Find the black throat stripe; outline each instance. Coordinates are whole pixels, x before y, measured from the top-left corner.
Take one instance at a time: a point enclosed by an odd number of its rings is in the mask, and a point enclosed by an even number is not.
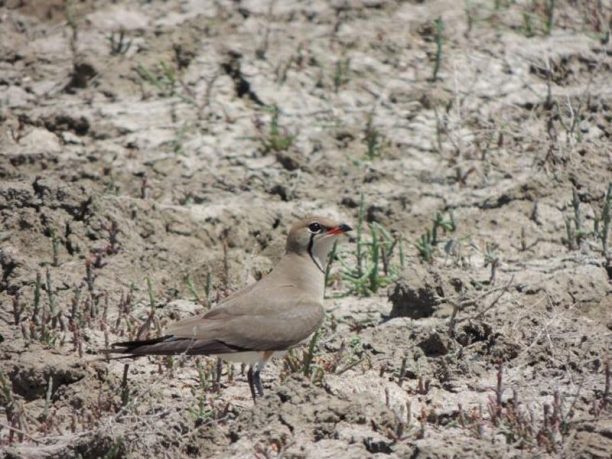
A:
[[[324,274],[325,274],[325,272],[319,264],[316,258],[313,254],[312,251],[314,243],[314,234],[311,234],[310,237],[308,246],[307,250],[310,257],[320,271]]]

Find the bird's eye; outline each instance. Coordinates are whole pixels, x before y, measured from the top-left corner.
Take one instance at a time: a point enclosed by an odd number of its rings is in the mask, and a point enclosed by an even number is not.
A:
[[[316,222],[309,224],[308,228],[311,233],[317,233],[321,232],[322,228],[320,224]]]

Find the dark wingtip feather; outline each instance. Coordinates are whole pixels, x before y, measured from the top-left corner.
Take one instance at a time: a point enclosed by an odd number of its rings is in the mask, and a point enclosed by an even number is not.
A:
[[[151,339],[120,342],[114,343],[111,345],[113,349],[104,350],[103,353],[110,354],[128,354],[117,358],[136,357],[147,353],[138,352],[139,350],[143,350],[146,346],[150,346],[161,343],[171,341],[175,339],[172,335],[167,335],[160,337]]]
[[[180,354],[193,355],[209,355],[221,353],[231,353],[251,350],[242,347],[230,345],[218,340],[205,340],[177,337],[173,335],[166,335],[161,337],[152,339],[113,343],[111,349],[106,349],[101,352],[107,355],[120,354],[111,358],[124,358],[137,357],[147,355],[176,355]]]
[[[118,347],[133,348],[146,345],[150,345],[168,341],[174,338],[172,335],[166,335],[161,337],[145,340],[138,340],[122,342],[113,343],[111,347]]]

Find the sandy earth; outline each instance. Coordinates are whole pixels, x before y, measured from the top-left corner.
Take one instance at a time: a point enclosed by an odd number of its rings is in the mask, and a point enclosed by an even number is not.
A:
[[[610,2],[556,0],[550,23],[548,1],[283,1],[117,0],[112,2],[4,0],[0,2],[0,442],[3,457],[563,457],[609,457],[612,450],[612,420],[609,361],[612,342],[611,248],[606,249],[606,195],[612,176]],[[287,227],[298,217],[314,212],[338,218],[363,229],[340,249],[330,271],[326,303],[328,315],[308,364],[307,348],[268,366],[263,376],[266,396],[254,407],[243,369],[208,358],[145,358],[130,363],[105,361],[99,354],[114,341],[156,335],[166,322],[200,313],[226,295],[267,273],[281,254]],[[365,267],[376,250],[387,275],[371,280],[372,292],[352,281],[359,237]],[[438,213],[443,221],[433,245],[426,235]],[[382,245],[380,252],[366,244],[374,238]]]

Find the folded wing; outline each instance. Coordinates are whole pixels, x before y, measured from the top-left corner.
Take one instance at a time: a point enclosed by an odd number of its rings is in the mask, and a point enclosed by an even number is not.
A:
[[[268,351],[285,350],[302,342],[320,326],[324,317],[323,307],[318,303],[305,300],[293,301],[290,306],[285,302],[268,300],[264,303],[257,301],[249,307],[229,302],[213,309],[203,316],[178,322],[169,327],[162,337],[150,340],[116,343],[112,352],[133,356],[146,355],[170,355],[174,354],[203,355],[223,354],[250,351]]]

